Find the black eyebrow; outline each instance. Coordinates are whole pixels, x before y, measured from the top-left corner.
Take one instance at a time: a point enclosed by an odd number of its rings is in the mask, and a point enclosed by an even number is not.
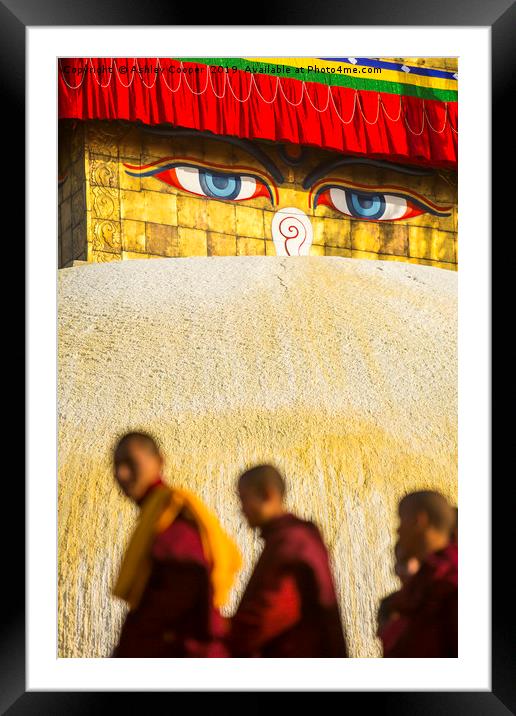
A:
[[[361,164],[366,165],[393,170],[403,174],[418,176],[430,175],[435,173],[434,170],[401,165],[386,161],[349,156],[337,159],[326,160],[315,167],[305,178],[302,185],[304,189],[309,189],[314,183],[327,174],[342,166],[349,165],[357,165]]]
[[[207,131],[187,129],[179,129],[163,127],[149,127],[141,124],[141,129],[148,133],[157,135],[174,137],[179,136],[200,136],[214,141],[218,141],[233,145],[241,149],[252,156],[263,165],[265,169],[269,172],[276,182],[280,184],[284,183],[284,176],[276,165],[262,149],[249,140],[223,135],[217,135]]]

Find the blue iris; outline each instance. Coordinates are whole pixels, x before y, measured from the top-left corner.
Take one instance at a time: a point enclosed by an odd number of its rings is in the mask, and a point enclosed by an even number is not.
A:
[[[241,180],[239,176],[217,173],[207,170],[199,169],[199,179],[201,187],[208,197],[222,199],[235,199],[239,194],[241,187]]]
[[[386,204],[384,195],[380,194],[362,194],[351,190],[347,190],[346,195],[348,206],[353,216],[357,218],[374,219],[378,219],[382,217],[385,211]]]

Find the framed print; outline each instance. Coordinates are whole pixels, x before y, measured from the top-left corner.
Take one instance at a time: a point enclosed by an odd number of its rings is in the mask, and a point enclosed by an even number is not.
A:
[[[271,26],[190,25],[183,11],[110,6],[93,19],[91,9],[2,5],[8,112],[26,123],[28,367],[26,570],[19,540],[7,541],[9,600],[3,643],[2,709],[9,713],[91,712],[107,693],[171,691],[333,691],[402,713],[508,713],[514,706],[504,605],[491,603],[491,510],[502,497],[490,481],[490,99],[503,102],[512,66],[509,2],[478,11],[441,4],[438,27],[421,7],[352,9],[347,13],[327,8],[292,27],[282,9]],[[8,141],[6,166],[20,166],[19,151]],[[22,505],[21,485],[10,479],[13,504]]]

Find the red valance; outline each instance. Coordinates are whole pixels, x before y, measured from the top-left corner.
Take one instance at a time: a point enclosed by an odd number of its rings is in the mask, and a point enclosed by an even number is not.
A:
[[[211,70],[209,65],[172,59],[74,58],[59,60],[59,118],[138,121],[150,125],[167,124],[244,138],[268,140],[315,146],[336,151],[399,162],[445,168],[457,168],[457,103],[371,90],[301,80],[283,76],[242,71]]]

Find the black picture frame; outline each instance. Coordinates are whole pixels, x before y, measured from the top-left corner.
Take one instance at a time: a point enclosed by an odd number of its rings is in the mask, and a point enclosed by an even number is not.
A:
[[[514,69],[516,13],[512,0],[492,0],[488,3],[442,0],[388,3],[377,0],[347,5],[335,1],[318,3],[284,0],[278,6],[257,8],[257,25],[291,25],[482,26],[491,28],[492,44],[493,153],[492,158],[493,197],[500,190],[504,175],[501,158],[507,160],[507,117],[504,111]],[[0,663],[0,713],[19,714],[87,714],[121,707],[126,698],[130,699],[130,712],[147,711],[156,694],[147,693],[73,692],[25,692],[25,547],[22,526],[25,522],[25,486],[18,471],[13,475],[5,471],[3,488],[7,490],[6,503],[13,507],[4,510],[3,529],[8,525],[4,515],[9,512],[15,519],[3,539],[3,589],[4,605],[1,616]],[[504,715],[516,712],[516,696],[514,672],[514,648],[509,627],[514,623],[514,593],[507,592],[504,544],[509,544],[510,521],[502,518],[507,501],[506,486],[493,482],[492,505],[497,517],[492,529],[492,690],[464,692],[342,692],[337,695],[348,713],[355,712],[354,700],[361,710],[369,708],[392,714],[425,714]],[[106,0],[101,4],[75,0],[72,5],[69,0],[0,0],[0,47],[3,109],[11,132],[25,124],[25,33],[27,26],[104,25],[195,25],[200,13],[193,4],[158,1],[129,4],[123,0]],[[245,24],[238,11],[243,8],[225,5],[223,14],[216,4],[207,4],[202,11],[203,25]],[[8,140],[3,147],[4,167],[9,167],[8,179],[11,187],[13,172],[19,171],[18,187],[25,181],[23,160],[19,144]],[[25,216],[22,194],[15,195],[7,185],[3,192],[18,217]],[[493,236],[503,219],[502,212],[493,211]],[[18,325],[14,318],[7,316],[7,330]],[[20,355],[16,361],[18,349],[14,354],[14,362],[23,365]],[[23,346],[23,336],[16,345]]]

